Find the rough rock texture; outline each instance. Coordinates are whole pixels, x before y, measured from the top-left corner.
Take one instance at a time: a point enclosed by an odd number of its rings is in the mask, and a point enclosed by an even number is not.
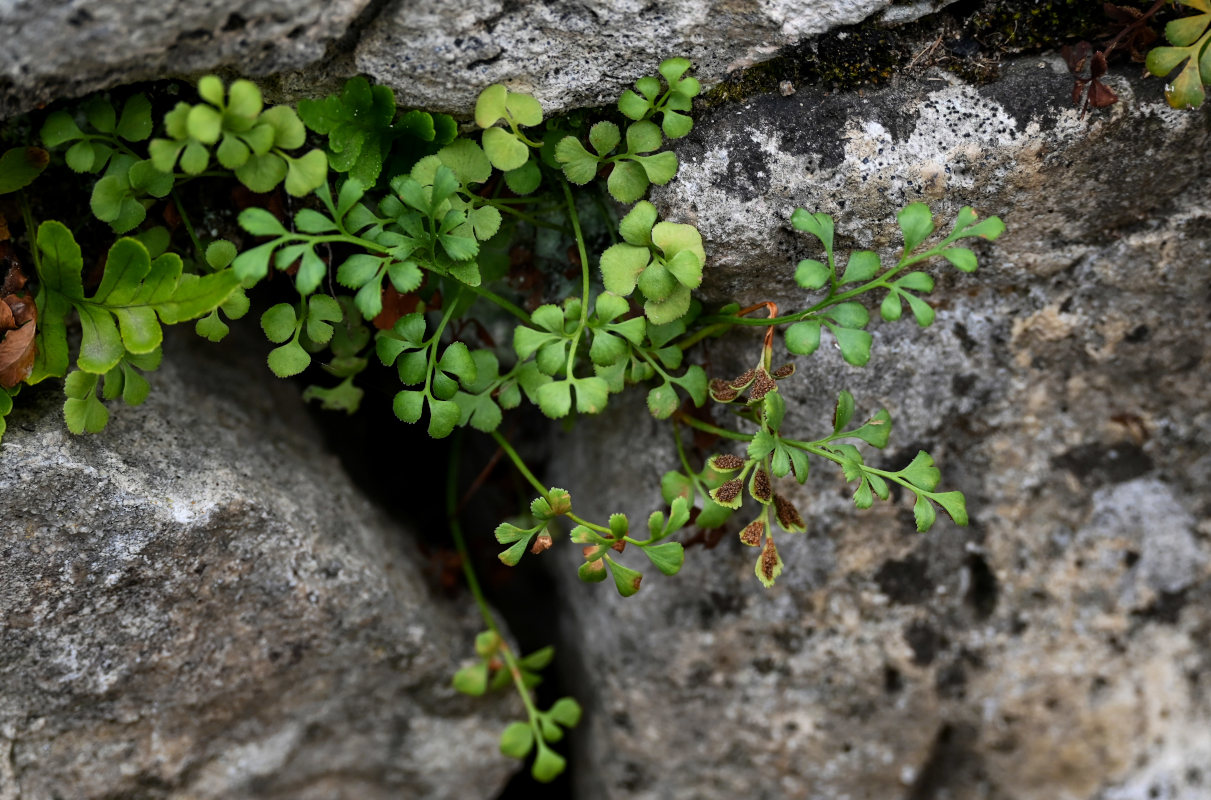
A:
[[[948,0],[891,5],[891,0],[829,0],[807,4],[790,0],[682,0],[654,3],[631,0],[557,0],[519,3],[506,0],[344,0],[300,3],[277,0],[142,3],[131,0],[17,0],[0,5],[0,26],[7,38],[0,60],[0,119],[37,104],[131,82],[225,70],[253,77],[284,73],[273,83],[280,95],[310,95],[360,71],[395,89],[401,106],[469,114],[480,90],[497,81],[537,95],[549,113],[612,101],[639,76],[652,73],[660,60],[677,54],[695,58],[698,77],[711,84],[733,67],[768,57],[786,44],[879,14],[889,22],[902,23],[948,4]]]
[[[615,102],[620,92],[671,55],[693,58],[698,78],[710,85],[731,69],[768,58],[783,46],[843,25],[854,24],[888,8],[890,0],[828,0],[806,3],[789,0],[672,0],[656,3],[633,0],[603,0],[511,3],[500,0],[474,0],[454,5],[431,0],[419,3],[395,0],[360,41],[356,54],[357,67],[398,90],[403,104],[456,112],[469,109],[482,87],[500,82],[535,95],[549,111]],[[896,9],[896,22],[922,15],[946,3],[922,3]]]
[[[839,252],[867,246],[894,258],[897,209],[924,198],[948,224],[963,203],[1003,217],[1010,230],[994,244],[979,244],[982,268],[970,277],[939,266],[935,325],[873,322],[874,354],[866,369],[847,367],[829,340],[781,386],[789,404],[787,428],[809,439],[827,434],[836,392],[850,388],[863,415],[887,406],[895,421],[890,447],[869,461],[899,469],[921,448],[938,458],[945,486],[966,492],[973,522],[963,529],[943,518],[928,534],[915,534],[909,495],[857,512],[836,469],[818,462],[806,487],[784,487],[808,520],[809,534],[778,537],[787,570],[768,592],[753,577],[755,554],[729,533],[713,551],[692,547],[684,573],[670,580],[650,569],[639,596],[623,601],[607,586],[578,586],[570,547],[559,575],[570,598],[564,632],[578,651],[590,713],[579,753],[582,798],[812,798],[1043,800],[1197,800],[1211,795],[1211,444],[1208,289],[1211,284],[1211,114],[1171,112],[1160,100],[1160,82],[1114,84],[1124,102],[1082,121],[1067,103],[1071,83],[1054,57],[1011,64],[1002,82],[976,89],[939,73],[875,92],[762,97],[701,115],[691,137],[678,147],[683,170],[656,199],[667,219],[697,223],[707,243],[709,299],[778,300],[784,313],[808,305],[791,279],[796,261],[819,251],[786,223],[796,205],[837,215]],[[678,463],[667,432],[636,405],[588,422],[561,442],[551,481],[569,489],[582,516],[624,511],[640,519],[659,504],[659,476]],[[758,358],[759,336],[740,333],[708,349],[713,375],[736,375]]]
[[[59,798],[450,798],[493,797],[517,765],[497,753],[496,736],[517,709],[513,698],[470,700],[454,693],[449,684],[481,624],[471,602],[437,598],[428,591],[406,537],[374,510],[321,449],[293,388],[275,381],[259,362],[236,369],[223,362],[236,350],[196,344],[190,349],[172,345],[145,406],[116,408],[104,434],[80,438],[65,431],[54,393],[12,412],[0,455],[0,797],[4,800]]]
[[[0,5],[0,30],[5,31],[6,45],[0,56],[0,118],[25,110],[34,105],[128,83],[194,74],[228,67],[251,77],[313,64],[350,29],[371,0],[212,0],[208,2],[140,2],[136,0],[9,0]]]

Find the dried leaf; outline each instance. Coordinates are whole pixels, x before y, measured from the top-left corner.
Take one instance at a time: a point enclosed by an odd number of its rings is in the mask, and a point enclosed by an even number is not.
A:
[[[1090,85],[1088,100],[1089,105],[1095,108],[1103,108],[1112,105],[1118,101],[1117,95],[1108,87],[1099,81],[1095,80]]]
[[[0,342],[0,388],[12,388],[29,376],[32,370],[35,355],[36,309],[32,297],[27,296],[8,295],[0,303],[0,331],[5,331]]]

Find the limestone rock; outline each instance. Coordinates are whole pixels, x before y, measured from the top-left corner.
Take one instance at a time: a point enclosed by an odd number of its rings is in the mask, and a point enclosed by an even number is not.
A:
[[[495,737],[519,709],[511,696],[471,701],[450,689],[451,674],[470,656],[473,636],[482,625],[469,598],[452,602],[428,591],[409,538],[361,497],[301,412],[295,387],[275,380],[259,362],[232,367],[233,348],[173,340],[144,407],[114,407],[108,430],[81,438],[65,431],[56,393],[29,398],[10,417],[0,463],[0,798],[307,798],[492,797],[518,765],[498,754]]]
[[[314,64],[352,27],[371,0],[271,0],[149,3],[130,0],[17,0],[0,5],[0,28],[5,32],[6,44],[0,59],[0,119],[38,104],[134,82],[184,76],[227,68],[252,77]]]
[[[633,0],[592,0],[585,2],[508,3],[501,0],[476,0],[455,4],[428,0],[392,3],[360,41],[356,54],[357,67],[398,91],[403,105],[466,113],[483,87],[497,82],[535,95],[550,113],[577,107],[610,104],[638,78],[654,72],[662,59],[681,55],[695,61],[695,76],[712,85],[732,69],[767,59],[781,47],[840,26],[856,24],[888,8],[888,0],[797,2],[789,0],[675,0],[655,4]],[[924,15],[946,3],[923,3],[897,9],[896,23]]]
[[[501,0],[339,0],[335,2],[263,0],[242,3],[226,0],[206,3],[61,0],[21,0],[0,5],[0,27],[8,37],[0,61],[0,119],[29,109],[34,105],[138,81],[195,76],[220,69],[267,80],[274,96],[291,99],[337,88],[343,79],[362,72],[395,90],[401,106],[470,114],[479,91],[497,81],[536,95],[549,113],[615,101],[622,90],[670,56],[689,56],[697,62],[697,76],[710,85],[731,69],[768,58],[782,47],[839,26],[854,24],[881,14],[889,23],[903,23],[949,4],[947,0],[892,5],[891,0],[831,0],[806,4],[789,0],[679,0],[657,3],[617,0],[518,3]]]
[[[890,447],[867,457],[875,466],[898,470],[921,448],[935,455],[946,487],[966,492],[972,524],[962,529],[943,517],[928,534],[916,534],[908,492],[858,512],[837,469],[818,461],[806,486],[780,485],[808,521],[809,533],[777,537],[786,568],[773,590],[764,590],[752,575],[757,553],[728,533],[714,550],[691,546],[682,575],[667,579],[649,567],[638,596],[621,600],[609,585],[584,586],[574,578],[579,548],[566,547],[558,575],[569,598],[563,631],[579,654],[589,717],[579,753],[582,798],[974,798],[990,800],[1197,800],[1211,787],[1211,524],[1211,431],[1206,288],[1211,282],[1211,170],[1207,110],[1179,114],[1162,105],[1160,82],[1117,82],[1122,104],[1083,120],[1067,105],[1071,82],[1051,57],[1008,64],[1004,81],[976,89],[938,73],[873,92],[825,95],[809,88],[709,111],[678,149],[682,172],[655,197],[665,219],[698,224],[707,246],[707,300],[778,301],[783,314],[808,305],[792,278],[796,261],[820,254],[815,241],[790,231],[788,216],[797,205],[836,215],[839,253],[866,247],[896,257],[895,212],[910,200],[926,200],[946,226],[962,204],[1003,217],[1009,229],[996,243],[977,244],[983,266],[974,276],[935,266],[934,326],[874,321],[873,359],[862,369],[846,366],[829,339],[780,386],[789,406],[784,428],[807,440],[827,435],[838,390],[852,391],[860,418],[886,406],[894,421]],[[626,511],[634,522],[660,506],[659,479],[679,463],[665,426],[643,421],[640,401],[564,434],[550,471],[584,517]],[[712,377],[737,375],[758,358],[760,335],[738,331],[706,348]]]

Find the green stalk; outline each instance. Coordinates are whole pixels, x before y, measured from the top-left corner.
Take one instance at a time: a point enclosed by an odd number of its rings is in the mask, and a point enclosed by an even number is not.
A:
[[[587,324],[589,312],[590,276],[588,256],[578,216],[575,205],[575,201],[569,185],[566,181],[560,181],[560,186],[563,191],[568,208],[569,217],[572,224],[582,269],[582,304],[580,317],[576,330],[573,335],[566,368],[568,379],[571,380],[573,376],[573,366],[580,338]]]
[[[541,741],[541,733],[537,711],[530,692],[524,683],[519,665],[511,649],[500,630],[474,571],[458,517],[458,471],[463,433],[460,429],[451,450],[450,460],[447,472],[446,501],[447,516],[451,534],[461,561],[465,578],[487,628],[498,636],[500,643],[499,651],[504,659],[516,689],[524,705],[529,721],[537,740]]]
[[[514,466],[531,485],[537,490],[541,497],[550,502],[548,490],[533,474],[505,437],[496,430],[492,430],[491,435],[505,454],[509,457]]]
[[[754,437],[752,434],[744,434],[719,427],[687,415],[682,414],[678,416],[679,420],[699,430],[733,440],[751,442]]]
[[[200,264],[206,263],[204,250],[192,224],[187,214],[177,191],[174,187],[170,193],[171,198],[176,206],[178,213],[187,232],[192,242]]]

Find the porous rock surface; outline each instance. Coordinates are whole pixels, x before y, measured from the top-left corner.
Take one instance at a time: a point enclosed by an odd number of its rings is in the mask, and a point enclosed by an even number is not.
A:
[[[647,571],[640,594],[624,601],[609,585],[581,586],[574,575],[580,548],[567,546],[557,574],[570,601],[563,629],[578,656],[588,716],[579,751],[580,797],[931,800],[1197,800],[1211,796],[1211,441],[1208,292],[1211,281],[1211,114],[1164,107],[1159,83],[1111,79],[1123,102],[1082,119],[1068,104],[1071,80],[1055,56],[1010,63],[1002,81],[977,88],[938,72],[859,95],[806,89],[701,113],[691,136],[677,146],[682,171],[655,199],[666,219],[697,224],[708,250],[706,300],[777,301],[783,314],[811,304],[791,279],[798,259],[819,256],[818,243],[788,226],[795,206],[836,215],[839,264],[850,249],[870,248],[896,258],[895,213],[910,200],[929,202],[946,230],[962,204],[1002,217],[1009,229],[996,243],[977,243],[982,268],[971,276],[934,264],[936,323],[921,331],[912,321],[872,322],[873,356],[865,369],[846,366],[829,338],[780,385],[790,407],[783,430],[805,440],[827,435],[837,391],[850,389],[862,416],[886,406],[895,421],[889,448],[867,455],[873,465],[898,470],[923,448],[939,461],[943,488],[965,491],[972,524],[959,528],[943,516],[927,534],[916,534],[908,492],[858,512],[837,469],[819,461],[806,486],[780,485],[806,518],[809,533],[777,537],[786,568],[773,589],[764,590],[752,574],[756,555],[729,530],[716,548],[691,547],[682,574],[665,579],[636,552],[622,559]],[[679,464],[666,426],[646,420],[639,402],[586,421],[560,440],[550,480],[571,490],[576,512],[591,518],[622,510],[635,522],[660,506],[659,476]],[[758,359],[761,335],[741,332],[708,346],[712,377],[736,376]],[[692,458],[729,448],[724,440]]]
[[[0,28],[7,36],[0,58],[0,119],[42,103],[136,81],[192,76],[223,69],[254,78],[277,75],[273,84],[281,96],[312,96],[359,72],[395,89],[400,106],[469,114],[481,89],[498,81],[536,95],[550,114],[580,106],[613,102],[624,88],[672,55],[694,58],[699,78],[711,84],[730,69],[769,57],[783,46],[839,26],[858,23],[877,14],[898,24],[946,5],[947,0],[891,5],[891,0],[830,0],[805,3],[794,0],[555,0],[519,3],[508,0],[273,0],[145,3],[132,0],[14,0],[0,4]]]
[[[0,796],[7,800],[63,798],[365,799],[493,797],[517,765],[497,753],[496,736],[518,709],[514,697],[467,699],[450,689],[451,674],[466,660],[480,623],[473,602],[434,596],[421,576],[414,544],[358,494],[302,413],[295,388],[275,380],[258,361],[231,366],[235,348],[173,340],[144,407],[113,406],[110,425],[100,436],[71,436],[64,427],[57,392],[29,399],[12,413],[0,453]]]

